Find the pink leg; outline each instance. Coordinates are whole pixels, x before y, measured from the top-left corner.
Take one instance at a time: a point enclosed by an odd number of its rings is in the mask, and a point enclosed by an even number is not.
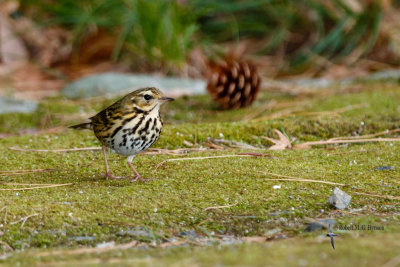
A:
[[[134,176],[136,177],[130,180],[132,182],[136,182],[138,180],[142,182],[146,182],[154,179],[146,179],[142,178],[142,177],[137,171],[134,167],[132,163],[133,157],[135,156],[130,156],[127,158],[127,162],[130,168],[132,169],[136,176]]]
[[[107,156],[106,151],[106,147],[103,146],[102,149],[105,161],[105,169],[106,173],[105,174],[106,180],[108,180],[108,178],[113,179],[124,179],[127,177],[121,177],[112,175],[109,170]]]

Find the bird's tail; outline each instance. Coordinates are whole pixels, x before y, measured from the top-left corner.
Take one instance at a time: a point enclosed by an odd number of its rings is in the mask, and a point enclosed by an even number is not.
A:
[[[70,128],[79,130],[86,129],[92,129],[92,123],[90,122],[86,123],[84,123],[71,126],[67,127]]]

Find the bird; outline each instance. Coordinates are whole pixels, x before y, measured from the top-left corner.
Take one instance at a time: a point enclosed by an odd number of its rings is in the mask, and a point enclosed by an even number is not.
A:
[[[146,87],[134,91],[126,95],[108,107],[88,119],[91,121],[71,126],[69,128],[80,130],[85,129],[93,130],[94,134],[101,143],[105,162],[105,175],[106,179],[123,179],[128,177],[121,177],[111,174],[108,164],[107,155],[107,148],[114,152],[127,158],[127,163],[134,173],[135,177],[130,179],[131,182],[138,181],[145,182],[149,180],[142,177],[133,166],[132,161],[137,154],[151,146],[160,136],[163,123],[160,113],[160,106],[164,103],[175,100],[173,98],[167,97],[158,89],[154,87]]]
[[[330,223],[328,226],[329,229],[329,233],[325,235],[328,237],[330,237],[331,241],[331,246],[332,244],[333,249],[335,249],[334,242],[334,236],[339,236],[335,234],[334,235],[330,227]]]

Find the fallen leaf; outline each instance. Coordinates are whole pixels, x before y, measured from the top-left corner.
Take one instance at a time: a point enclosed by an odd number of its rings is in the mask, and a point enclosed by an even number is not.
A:
[[[267,149],[272,150],[278,150],[291,149],[291,142],[283,133],[276,129],[274,129],[274,132],[278,135],[279,139],[275,139],[267,137],[262,136],[262,138],[263,138],[275,144]]]

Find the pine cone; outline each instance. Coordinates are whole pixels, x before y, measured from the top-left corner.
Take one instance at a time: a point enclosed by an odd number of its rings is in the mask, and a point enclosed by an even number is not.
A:
[[[219,103],[224,109],[231,109],[249,106],[255,99],[260,88],[261,80],[258,74],[256,66],[246,61],[226,60],[219,64],[215,64],[211,67],[212,72],[208,80],[207,89],[213,99]]]

